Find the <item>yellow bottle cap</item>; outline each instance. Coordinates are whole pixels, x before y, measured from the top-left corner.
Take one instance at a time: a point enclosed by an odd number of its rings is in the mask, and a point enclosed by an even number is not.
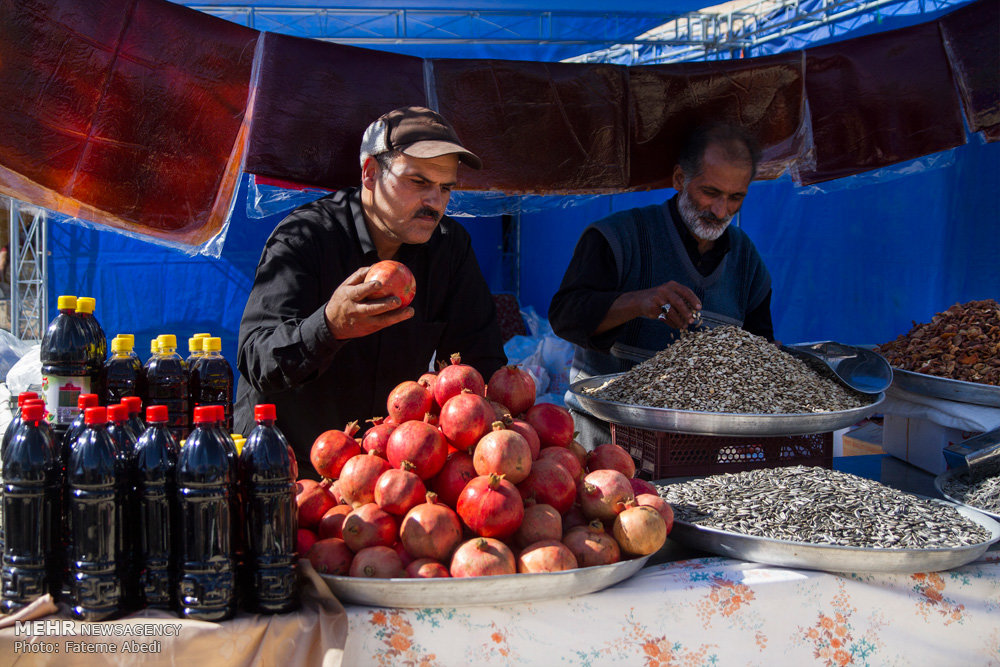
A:
[[[116,337],[112,340],[111,347],[112,352],[117,353],[122,353],[126,354],[132,351],[132,346],[127,339],[120,337]]]
[[[211,336],[211,334],[209,333],[197,333],[193,334],[194,339],[195,338],[207,338]]]
[[[159,344],[160,349],[163,350],[169,348],[176,349],[176,335],[172,334],[161,334],[157,336],[157,340]]]
[[[193,337],[188,339],[189,351],[191,353],[195,353],[202,352],[203,348],[202,341],[207,338],[201,337]]]
[[[159,341],[155,338],[150,340],[150,352],[153,356],[159,352]]]
[[[234,445],[235,445],[238,455],[241,454],[243,448],[245,444],[245,439],[241,436],[239,437],[233,436]]]
[[[92,314],[96,307],[96,299],[89,297],[77,297],[77,311],[83,313]]]
[[[60,295],[57,300],[57,308],[60,310],[76,310],[77,306],[77,297],[70,295]]]
[[[120,333],[115,337],[121,338],[128,341],[131,348],[134,349],[135,338],[133,334],[125,333]]]
[[[204,339],[203,348],[205,352],[217,352],[221,350],[221,337],[212,337]]]

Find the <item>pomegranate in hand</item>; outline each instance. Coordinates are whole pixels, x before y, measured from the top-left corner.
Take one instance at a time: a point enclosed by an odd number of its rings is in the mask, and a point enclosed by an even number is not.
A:
[[[392,296],[399,298],[401,303],[400,307],[407,307],[414,299],[416,286],[415,279],[410,269],[403,264],[393,260],[382,260],[372,265],[365,277],[365,282],[378,281],[383,286],[371,295],[371,298],[382,298]]]

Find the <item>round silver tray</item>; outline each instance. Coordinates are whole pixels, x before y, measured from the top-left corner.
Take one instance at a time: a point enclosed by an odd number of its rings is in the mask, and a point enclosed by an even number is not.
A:
[[[955,504],[986,515],[1000,522],[1000,514],[983,509],[967,504],[945,492],[944,488],[944,484],[954,476],[962,473],[964,471],[952,469],[944,472],[935,477],[934,484],[937,491],[945,498]]]
[[[750,414],[703,412],[634,405],[599,399],[584,393],[584,389],[594,389],[623,373],[596,376],[576,381],[570,387],[570,391],[587,411],[601,419],[618,424],[653,430],[702,435],[733,436],[753,435],[766,436],[800,435],[832,431],[850,426],[874,413],[885,398],[884,392],[879,394],[867,405],[855,409],[818,413],[780,414]]]
[[[404,578],[380,579],[320,574],[332,592],[340,601],[373,606],[413,608],[483,606],[567,598],[595,592],[616,584],[632,576],[644,566],[651,555],[609,565],[597,566],[558,572],[459,578],[410,579]]]
[[[1000,407],[1000,386],[977,383],[939,377],[905,370],[893,367],[893,386],[916,394],[953,401],[993,407]]]
[[[879,549],[818,544],[772,539],[745,535],[696,525],[676,520],[669,537],[685,546],[741,560],[788,567],[835,572],[873,572],[906,573],[944,571],[976,560],[1000,539],[1000,524],[981,513],[959,505],[956,510],[991,532],[991,539],[979,544],[955,548],[921,549]]]

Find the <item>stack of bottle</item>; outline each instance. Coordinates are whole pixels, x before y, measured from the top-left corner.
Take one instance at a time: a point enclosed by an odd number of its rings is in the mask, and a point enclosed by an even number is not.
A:
[[[254,611],[273,613],[295,609],[295,485],[291,449],[275,423],[274,405],[255,406],[256,426],[239,447],[232,434],[232,371],[219,353],[222,341],[204,334],[189,340],[194,358],[187,362],[176,353],[176,337],[164,334],[155,340],[156,353],[144,369],[134,353],[134,342],[126,334],[114,338],[108,359],[103,359],[104,334],[93,315],[94,301],[64,296],[41,345],[44,401],[28,391],[18,397],[18,410],[2,440],[3,482],[0,486],[0,588],[2,612],[17,611],[45,593],[64,599],[78,620],[105,620],[145,606],[176,610],[180,616],[212,621],[229,619],[241,604]],[[140,416],[146,402],[146,421]]]

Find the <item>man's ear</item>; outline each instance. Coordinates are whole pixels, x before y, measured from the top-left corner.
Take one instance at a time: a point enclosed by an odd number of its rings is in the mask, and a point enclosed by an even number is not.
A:
[[[376,159],[369,155],[366,158],[362,166],[362,186],[367,189],[374,191],[375,183],[379,176],[380,168]]]
[[[679,192],[682,190],[685,178],[684,177],[684,173],[680,165],[675,165],[673,172],[672,181],[673,188]]]

